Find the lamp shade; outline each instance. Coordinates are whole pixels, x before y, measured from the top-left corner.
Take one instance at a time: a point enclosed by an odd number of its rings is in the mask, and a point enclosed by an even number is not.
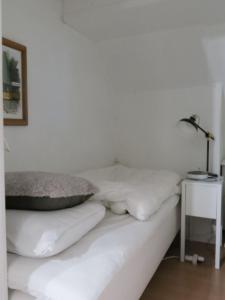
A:
[[[197,119],[198,117],[197,115],[193,115],[189,118],[183,118],[179,121],[183,123],[184,123],[188,126],[191,127],[189,126],[193,126],[198,132],[199,127],[197,123]]]
[[[189,118],[182,118],[184,119],[180,119],[177,125],[180,131],[181,132],[185,135],[190,137],[194,135],[196,132],[197,134],[198,129],[195,125],[195,123]]]

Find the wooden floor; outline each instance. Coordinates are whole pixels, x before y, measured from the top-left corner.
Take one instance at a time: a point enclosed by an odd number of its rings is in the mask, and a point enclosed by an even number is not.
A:
[[[192,254],[197,253],[206,256],[206,262],[197,266],[193,266],[192,264],[187,262],[181,264],[178,259],[165,260],[161,264],[141,298],[141,300],[225,300],[225,263],[223,263],[219,272],[214,269],[214,248],[210,245],[199,243],[193,243],[188,245],[187,253]],[[174,254],[178,255],[178,251],[175,253],[169,253],[169,255]]]

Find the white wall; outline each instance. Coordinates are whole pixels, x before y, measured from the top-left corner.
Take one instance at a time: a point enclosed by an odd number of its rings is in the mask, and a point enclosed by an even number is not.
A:
[[[189,170],[202,169],[206,169],[206,140],[203,134],[199,133],[187,134],[179,128],[178,122],[181,118],[189,116],[194,113],[201,115],[201,125],[207,129],[211,129],[213,121],[213,87],[202,86],[190,88],[159,91],[149,91],[119,95],[118,105],[117,132],[118,143],[117,156],[119,160],[128,164],[141,167],[149,167],[159,169],[161,168],[173,170],[183,174]]]
[[[61,0],[3,0],[3,30],[4,36],[27,46],[28,58],[28,95],[29,125],[25,127],[5,127],[5,133],[11,148],[11,152],[6,154],[6,164],[7,170],[33,170],[66,171],[77,170],[109,164],[113,161],[113,143],[111,135],[112,126],[111,107],[105,72],[98,53],[92,43],[61,22]]]
[[[178,117],[187,116],[191,113],[200,113],[202,125],[213,131],[218,131],[219,121],[214,112],[217,106],[211,104],[217,98],[214,83],[219,82],[225,85],[225,24],[215,26],[184,28],[111,40],[98,43],[99,50],[106,65],[114,92],[114,101],[118,115],[116,120],[119,143],[117,154],[118,159],[134,164],[172,167],[183,173],[192,168],[205,167],[204,142],[204,136],[201,141],[193,140],[193,145],[190,145],[190,141],[181,141],[176,135],[178,134],[174,127]],[[179,156],[176,149],[182,149]],[[219,158],[225,155],[223,150]],[[221,149],[218,145],[216,152]],[[152,129],[155,123],[157,128]],[[170,138],[165,142],[166,136]]]
[[[218,25],[216,26],[186,28],[141,35],[101,42],[98,45],[107,66],[108,70],[114,89],[118,92],[132,92],[150,90],[156,90],[182,88],[212,84],[212,82],[225,82],[225,25]]]
[[[28,49],[28,81],[29,127],[6,127],[5,132],[12,150],[6,157],[7,170],[16,170],[37,169],[59,171],[69,171],[74,168],[79,169],[104,165],[113,162],[115,149],[119,160],[135,165],[173,168],[183,173],[192,166],[196,168],[205,166],[204,139],[191,138],[193,145],[176,130],[176,121],[181,117],[197,112],[201,115],[201,120],[209,129],[213,128],[211,109],[211,101],[213,97],[212,84],[215,80],[225,81],[225,59],[218,63],[216,53],[222,53],[222,36],[225,41],[225,26],[201,27],[182,29],[107,41],[95,45],[62,23],[60,17],[62,3],[58,0],[39,1],[31,0],[3,0],[3,30],[6,37],[27,45]],[[113,129],[116,140],[111,137]],[[13,17],[14,22],[10,21],[9,15]],[[182,149],[177,156],[177,149]],[[54,55],[50,54],[54,48]]]

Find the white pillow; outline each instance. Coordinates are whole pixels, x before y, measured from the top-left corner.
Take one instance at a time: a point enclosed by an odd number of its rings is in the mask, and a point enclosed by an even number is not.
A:
[[[8,251],[17,254],[28,257],[48,257],[57,254],[66,249],[78,241],[102,220],[105,214],[105,209],[103,205],[96,203],[85,203],[73,208],[55,211],[46,212],[34,211],[29,211],[7,210],[7,245]]]

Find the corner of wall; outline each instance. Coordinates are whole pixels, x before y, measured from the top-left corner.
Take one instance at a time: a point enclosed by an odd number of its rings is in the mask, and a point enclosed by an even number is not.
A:
[[[222,146],[223,142],[222,135],[222,114],[223,88],[223,84],[219,82],[215,82],[213,86],[212,97],[212,127],[213,125],[212,131],[215,137],[215,141],[214,143],[212,160],[213,164],[212,165],[212,171],[217,174],[220,174],[220,169],[222,157],[223,156],[222,151]]]

